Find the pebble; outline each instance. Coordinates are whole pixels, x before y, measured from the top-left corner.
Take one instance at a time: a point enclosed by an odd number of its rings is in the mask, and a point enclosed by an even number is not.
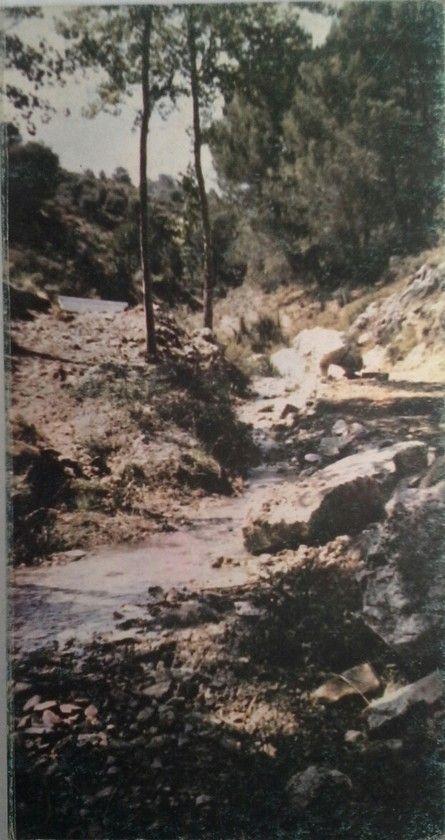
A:
[[[320,461],[320,457],[318,454],[314,453],[307,453],[304,457],[305,461],[309,463],[317,463]]]

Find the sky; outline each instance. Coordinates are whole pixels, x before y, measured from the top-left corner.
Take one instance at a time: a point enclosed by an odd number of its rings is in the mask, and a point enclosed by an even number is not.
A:
[[[90,79],[75,80],[70,78],[64,86],[43,90],[44,95],[57,110],[49,122],[42,124],[40,117],[36,118],[37,133],[33,139],[43,142],[59,155],[61,165],[71,171],[93,170],[97,175],[102,169],[108,176],[120,165],[127,169],[134,183],[138,184],[138,131],[133,129],[135,100],[123,106],[119,117],[101,113],[92,119],[82,117],[82,110],[94,97],[94,82]],[[165,118],[154,112],[150,123],[148,175],[154,180],[162,173],[175,176],[186,171],[192,160],[191,129],[191,100],[185,97],[178,101],[177,107]],[[60,39],[55,35],[53,25],[54,17],[61,16],[63,9],[54,7],[44,9],[43,19],[28,19],[19,24],[16,30],[26,42],[38,42],[43,35],[56,46],[60,44]],[[332,19],[303,9],[300,14],[300,24],[311,33],[315,47],[323,42],[330,28]],[[209,187],[216,187],[216,177],[208,147],[204,146],[202,151],[204,173]],[[71,115],[65,114],[68,105]],[[220,107],[216,104],[216,117]],[[22,129],[24,140],[27,131]]]

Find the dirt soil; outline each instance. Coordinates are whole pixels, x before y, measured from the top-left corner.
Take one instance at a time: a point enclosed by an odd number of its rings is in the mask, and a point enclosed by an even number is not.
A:
[[[246,432],[231,413],[237,390],[243,388],[243,378],[225,362],[218,347],[200,332],[188,335],[165,309],[157,307],[160,366],[148,365],[145,360],[144,319],[141,307],[115,314],[90,312],[75,315],[55,309],[43,314],[31,313],[29,320],[12,321],[11,400],[12,465],[14,469],[13,503],[17,503],[16,523],[27,521],[32,528],[45,506],[46,518],[39,536],[28,549],[25,538],[15,539],[16,562],[35,563],[65,549],[80,549],[125,542],[139,542],[149,533],[174,529],[188,517],[182,507],[194,499],[213,492],[230,494],[239,490],[246,464],[257,459]],[[243,454],[231,462],[218,439],[216,431],[212,436],[212,424],[220,410],[227,412],[226,435],[233,438],[232,449],[239,443]],[[65,477],[40,505],[41,487],[37,478],[49,468],[47,455]],[[35,486],[29,486],[29,466],[36,476]],[[208,398],[216,394],[214,405]]]

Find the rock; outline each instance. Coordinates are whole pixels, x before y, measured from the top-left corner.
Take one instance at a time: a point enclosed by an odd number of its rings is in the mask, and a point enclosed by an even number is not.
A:
[[[171,680],[163,680],[152,685],[147,688],[143,689],[142,693],[144,696],[151,697],[155,699],[161,699],[165,697],[169,692],[171,688]]]
[[[136,720],[141,723],[145,723],[151,719],[154,715],[154,711],[153,707],[149,706],[139,711],[136,717]]]
[[[65,715],[70,715],[75,712],[80,710],[80,707],[78,705],[70,703],[65,703],[67,704],[61,704],[59,707],[61,713]]]
[[[280,413],[286,409],[286,402],[296,409],[305,409],[316,394],[319,386],[320,378],[320,360],[328,353],[345,346],[345,336],[336,330],[317,327],[315,328],[302,330],[293,341],[292,347],[280,349],[271,355],[270,359],[274,367],[286,380],[290,389],[297,387],[291,399],[287,399],[280,407]]]
[[[344,672],[340,675],[335,675],[310,694],[312,700],[325,700],[329,702],[336,702],[344,697],[355,694],[364,695],[377,691],[380,687],[380,682],[372,667],[368,662],[354,667]]]
[[[62,719],[50,709],[46,709],[43,713],[42,718],[42,722],[46,730],[51,730],[62,722]]]
[[[206,622],[215,622],[219,620],[216,612],[207,605],[195,599],[191,599],[180,603],[177,607],[165,609],[161,612],[160,616],[162,623],[165,627],[183,627],[197,625]]]
[[[320,461],[320,457],[321,456],[316,453],[308,453],[304,456],[304,460],[308,462],[309,463],[317,463]]]
[[[443,381],[443,340],[445,272],[443,265],[434,268],[425,264],[410,280],[404,289],[399,289],[386,297],[370,304],[365,311],[361,313],[350,327],[349,334],[358,339],[360,344],[365,338],[367,345],[375,345],[364,355],[365,367],[369,370],[391,370],[391,379],[398,379],[416,381]]]
[[[79,549],[69,549],[71,550],[64,551],[53,555],[53,558],[70,561],[77,561],[84,558],[86,556],[87,552],[83,550]]]
[[[43,712],[49,709],[51,709],[57,706],[57,701],[53,700],[48,700],[50,701],[45,701],[40,703],[36,703],[32,709],[36,712]]]
[[[98,714],[98,710],[92,703],[85,708],[84,713],[85,717],[90,720],[94,720],[97,718]]]
[[[207,805],[212,802],[212,798],[210,796],[203,794],[196,797],[195,804],[198,806],[203,806]]]
[[[400,650],[418,642],[428,634],[430,623],[426,616],[417,611],[417,607],[413,605],[409,596],[404,590],[403,582],[399,573],[392,565],[388,564],[376,570],[367,578],[364,592],[362,613],[366,624],[391,647]]]
[[[318,372],[321,360],[327,354],[336,351],[345,346],[345,339],[344,334],[336,330],[319,327],[302,330],[293,342],[293,349],[298,358],[299,367],[301,371],[307,373],[311,371]],[[271,358],[274,364],[275,353]]]
[[[40,695],[33,695],[25,704],[23,707],[23,712],[26,712],[34,709],[36,705],[40,703],[41,698]]]
[[[299,368],[298,368],[300,360],[294,349],[288,348],[282,348],[271,354],[270,360],[273,366],[281,376],[294,379],[298,376]]]
[[[335,436],[328,436],[321,439],[319,446],[319,450],[322,456],[326,458],[331,458],[335,457],[340,454],[342,448],[340,444],[339,437]]]
[[[357,533],[370,523],[385,517],[384,504],[399,479],[416,471],[426,463],[427,449],[422,442],[411,441],[399,443],[384,449],[370,449],[342,459],[319,471],[303,482],[284,482],[262,504],[259,510],[251,512],[243,529],[245,545],[253,554],[277,551],[288,548],[295,548],[299,545],[326,542],[338,535]]]
[[[235,601],[234,604],[235,610],[237,615],[242,617],[249,618],[256,618],[260,617],[264,614],[264,610],[254,606],[250,601]]]
[[[358,730],[347,730],[344,736],[345,743],[353,745],[363,739],[363,733]]]
[[[392,691],[382,697],[371,702],[365,711],[368,727],[372,733],[379,734],[389,729],[415,707],[423,704],[427,707],[434,707],[443,699],[443,682],[438,670],[416,682]]]
[[[24,734],[29,735],[36,735],[34,736],[42,735],[46,733],[46,730],[44,726],[32,726],[24,730]]]
[[[287,786],[287,791],[290,805],[293,810],[300,811],[304,810],[315,803],[321,798],[326,799],[336,799],[339,794],[342,798],[352,790],[352,783],[348,776],[335,769],[313,765],[302,772],[296,774],[289,779]]]
[[[94,800],[107,799],[114,793],[114,789],[112,786],[108,786],[98,791],[94,796]]]
[[[343,435],[347,433],[348,431],[348,427],[344,419],[338,419],[334,424],[332,428],[332,434],[337,435]]]
[[[365,426],[358,422],[353,422],[350,427],[350,432],[354,437],[355,438],[359,438],[364,437],[367,433]]]
[[[368,529],[362,539],[362,556],[364,563],[362,586],[363,597],[362,616],[367,626],[389,646],[413,661],[431,662],[430,668],[434,667],[440,657],[442,603],[445,591],[445,573],[442,560],[444,529],[444,508],[439,485],[435,488],[421,489],[399,488],[385,508],[389,517],[385,521]]]
[[[445,481],[445,456],[442,456],[435,459],[424,476],[421,480],[420,485],[421,488],[427,488],[439,483]]]

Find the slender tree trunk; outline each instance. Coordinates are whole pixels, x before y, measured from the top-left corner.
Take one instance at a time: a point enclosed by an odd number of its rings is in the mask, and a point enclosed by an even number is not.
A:
[[[206,192],[201,159],[202,135],[201,130],[199,104],[199,87],[196,58],[196,36],[193,10],[190,6],[187,12],[187,26],[191,81],[191,88],[193,112],[194,147],[194,162],[199,194],[202,221],[204,253],[204,298],[203,302],[204,316],[204,326],[213,330],[213,305],[214,273],[211,231],[207,193]]]
[[[150,72],[150,54],[152,19],[152,9],[149,5],[145,11],[142,41],[142,75],[141,80],[143,105],[140,132],[140,155],[139,159],[140,169],[139,194],[140,202],[140,248],[146,329],[147,358],[156,358],[157,351],[152,288],[152,277],[149,259],[149,238],[148,195],[147,170],[147,147],[149,124],[151,109]]]

